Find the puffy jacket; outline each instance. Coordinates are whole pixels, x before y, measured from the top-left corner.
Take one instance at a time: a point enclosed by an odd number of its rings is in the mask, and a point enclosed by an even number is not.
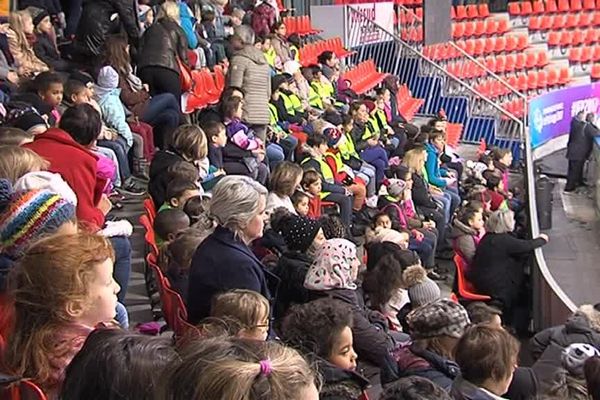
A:
[[[246,94],[243,109],[243,121],[249,124],[268,125],[270,121],[270,115],[268,106],[271,92],[270,67],[263,53],[253,46],[246,46],[234,54],[230,61],[230,67],[228,71],[227,80],[228,86],[241,87]]]
[[[188,44],[183,31],[177,23],[165,18],[158,21],[147,29],[142,37],[139,57],[138,70],[148,66],[155,66],[167,68],[180,74],[177,57],[187,64],[187,50]]]
[[[33,46],[34,51],[36,56],[42,61],[53,69],[57,70],[62,71],[66,70],[68,66],[65,60],[62,60],[58,51],[54,43],[51,38],[47,34],[43,33],[37,33],[36,37],[36,41]]]
[[[360,400],[369,399],[366,395],[365,391],[370,385],[368,380],[356,371],[342,369],[334,365],[323,359],[318,358],[313,362],[322,377],[323,381],[319,394],[320,400]]]
[[[459,375],[460,369],[456,363],[427,350],[417,350],[412,344],[401,347],[394,352],[393,357],[397,361],[399,371],[402,377],[419,376],[430,380],[439,386],[448,391],[450,388],[454,379]]]
[[[476,230],[465,224],[457,219],[455,219],[451,230],[450,238],[453,239],[453,249],[466,261],[470,263],[474,256],[476,251],[476,247],[480,240],[479,234]]]
[[[103,53],[103,46],[107,38],[110,34],[117,33],[123,28],[127,35],[129,43],[132,47],[137,48],[139,42],[140,32],[138,21],[137,11],[134,6],[136,2],[129,0],[84,0],[82,9],[82,13],[75,38],[75,42],[78,49],[85,55],[97,56]],[[118,14],[118,22],[111,20],[114,14]]]
[[[557,326],[546,329],[535,335],[531,340],[531,352],[535,362],[533,369],[539,381],[542,390],[548,389],[554,381],[556,374],[561,368],[561,356],[562,350],[572,343],[586,343],[600,349],[600,312],[596,310],[590,305],[583,305],[568,319],[564,325]]]
[[[279,258],[277,266],[272,272],[280,278],[281,283],[274,313],[275,318],[284,316],[286,311],[294,304],[302,304],[308,302],[309,295],[308,290],[304,288],[304,281],[309,268],[313,260],[307,254],[295,251],[290,251],[285,253]]]
[[[107,126],[116,130],[121,137],[126,140],[128,148],[133,145],[133,135],[126,119],[125,109],[120,99],[120,89],[106,89],[95,85],[95,94],[97,102],[100,105],[102,117]]]

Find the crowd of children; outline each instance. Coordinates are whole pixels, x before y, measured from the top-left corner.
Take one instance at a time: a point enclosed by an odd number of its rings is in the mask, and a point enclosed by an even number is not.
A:
[[[446,142],[447,118],[442,112],[420,128],[398,113],[398,78],[389,75],[376,89],[359,96],[344,77],[344,65],[332,50],[322,51],[315,65],[303,66],[299,61],[302,39],[288,33],[277,1],[167,0],[163,2],[102,0],[82,4],[80,28],[50,0],[13,12],[0,33],[0,115],[0,372],[7,375],[0,389],[30,380],[51,399],[90,399],[365,400],[380,383],[379,399],[529,399],[545,392],[564,399],[598,398],[600,306],[585,306],[559,331],[533,338],[541,368],[518,368],[519,343],[503,326],[521,331],[528,321],[526,256],[549,237],[527,238],[518,222],[523,211],[522,192],[508,178],[513,159],[510,149],[490,149],[467,163]],[[197,336],[165,338],[130,332],[125,300],[131,267],[131,224],[112,213],[148,193],[154,207],[151,221],[158,265],[171,289],[181,297]],[[182,113],[187,98],[199,97],[193,70],[226,71],[226,86],[219,98],[190,116]],[[473,302],[465,309],[456,283],[459,273],[478,294],[490,296],[488,304]],[[436,281],[454,282],[455,299],[449,299]],[[108,21],[120,25],[127,35],[108,35]],[[456,273],[448,265],[453,256],[460,266]],[[118,18],[104,21],[107,9]],[[131,26],[131,12],[140,17]]]

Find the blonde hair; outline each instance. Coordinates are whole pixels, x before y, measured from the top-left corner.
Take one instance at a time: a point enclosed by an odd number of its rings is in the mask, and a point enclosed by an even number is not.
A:
[[[15,32],[17,40],[17,44],[20,49],[31,54],[33,50],[27,39],[26,35],[24,31],[24,20],[28,18],[33,20],[31,14],[26,10],[22,10],[18,11],[12,12],[9,15],[9,25],[11,29]]]
[[[99,235],[81,231],[76,235],[53,235],[34,243],[25,253],[9,277],[9,291],[15,312],[14,329],[10,336],[5,354],[5,361],[9,370],[18,376],[35,378],[35,382],[46,382],[50,377],[53,368],[47,354],[56,354],[60,349],[54,347],[57,329],[73,320],[67,309],[71,302],[78,302],[85,307],[94,307],[89,298],[89,287],[95,276],[93,268],[108,259],[114,261],[114,252],[109,240]]]
[[[315,374],[305,359],[295,350],[274,342],[257,341],[253,340],[215,338],[192,342],[181,350],[181,361],[177,360],[167,367],[164,381],[160,384],[158,398],[167,400],[301,400],[304,389],[316,384]],[[263,365],[269,366],[266,372]]]
[[[270,190],[280,196],[291,196],[296,189],[296,181],[303,176],[303,170],[299,165],[288,161],[284,161],[277,164],[270,177]]]
[[[420,163],[420,159],[425,157],[425,150],[419,148],[417,149],[413,149],[406,152],[403,159],[403,164],[409,168],[411,172],[422,176],[422,172]]]
[[[183,125],[177,128],[173,134],[172,148],[181,156],[188,161],[192,162],[201,160],[207,157],[208,151],[206,134],[204,132],[199,126],[187,124],[188,125]]]
[[[213,299],[211,310],[211,317],[223,320],[226,324],[230,324],[234,325],[234,333],[242,329],[251,330],[255,328],[269,318],[270,312],[270,306],[268,300],[259,293],[251,290],[240,289],[236,289],[231,291],[218,295]]]
[[[47,170],[50,164],[49,162],[30,149],[17,146],[0,146],[0,177],[7,179],[14,185],[17,180],[26,174],[30,172]]]
[[[176,2],[172,1],[165,1],[160,7],[157,14],[157,20],[160,19],[167,18],[179,24],[180,22],[180,10],[179,6]]]
[[[500,234],[514,231],[514,214],[511,210],[507,209],[499,209],[499,210],[492,212],[489,216],[485,224],[485,228],[486,232]]]

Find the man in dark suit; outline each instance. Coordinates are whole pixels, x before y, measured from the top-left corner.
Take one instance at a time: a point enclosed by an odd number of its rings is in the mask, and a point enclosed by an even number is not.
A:
[[[568,160],[568,168],[567,181],[564,192],[573,192],[579,186],[583,186],[583,171],[585,163],[591,152],[593,136],[586,135],[586,125],[588,125],[584,119],[584,111],[579,111],[571,122],[566,157]],[[591,117],[593,121],[593,113]]]

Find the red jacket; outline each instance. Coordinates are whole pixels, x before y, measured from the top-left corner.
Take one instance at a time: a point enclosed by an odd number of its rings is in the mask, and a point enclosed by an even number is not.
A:
[[[36,136],[35,141],[23,146],[30,149],[50,162],[49,171],[60,174],[76,194],[78,201],[76,212],[78,219],[99,228],[104,225],[105,218],[103,214],[97,207],[101,197],[105,181],[97,177],[97,157],[87,149],[79,144],[67,133],[57,128],[50,128],[44,133]]]

